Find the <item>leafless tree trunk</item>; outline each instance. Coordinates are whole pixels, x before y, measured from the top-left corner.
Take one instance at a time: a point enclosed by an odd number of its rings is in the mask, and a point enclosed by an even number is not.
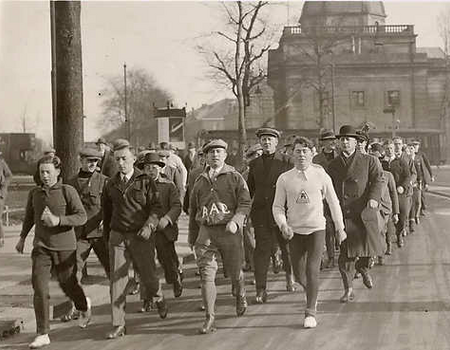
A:
[[[63,164],[63,179],[66,180],[76,174],[78,170],[78,153],[83,144],[83,93],[82,70],[82,53],[80,19],[81,5],[79,1],[55,1],[54,26],[55,24],[55,40],[56,78],[56,100],[57,100],[53,134],[54,144],[58,156],[60,156]]]
[[[199,51],[207,56],[209,66],[215,71],[213,78],[229,87],[237,99],[238,107],[239,153],[241,162],[242,162],[245,148],[247,142],[246,125],[246,108],[250,103],[250,96],[252,89],[266,78],[266,72],[262,69],[255,69],[256,65],[270,48],[270,45],[256,45],[261,39],[266,31],[266,27],[263,21],[259,18],[261,9],[269,3],[265,1],[260,1],[257,3],[244,3],[240,1],[233,2],[236,8],[223,2],[223,8],[227,15],[227,19],[232,28],[232,35],[222,31],[217,31],[215,34],[229,43],[233,44],[232,52],[234,56],[230,56],[230,52],[223,51],[203,45],[199,46]]]

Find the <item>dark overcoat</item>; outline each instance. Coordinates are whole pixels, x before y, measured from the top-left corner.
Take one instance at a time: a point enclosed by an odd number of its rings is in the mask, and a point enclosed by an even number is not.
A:
[[[328,169],[328,173],[332,179],[335,190],[340,202],[341,207],[345,221],[347,237],[348,254],[348,258],[357,257],[378,256],[383,250],[383,243],[378,230],[367,230],[362,222],[361,214],[366,207],[369,199],[373,199],[380,203],[383,183],[383,174],[381,166],[378,160],[373,156],[362,154],[357,150],[352,157],[346,162],[342,154],[330,162]]]
[[[276,226],[276,225],[272,212],[272,206],[274,199],[277,179],[283,173],[293,168],[293,164],[292,160],[288,155],[277,153],[275,153],[269,170],[267,171],[264,167],[262,155],[259,157],[253,160],[249,163],[249,170],[247,182],[253,202],[250,215],[252,221],[254,225],[267,225]]]
[[[179,192],[177,188],[173,182],[168,179],[164,177],[160,176],[155,183],[157,189],[159,194],[159,198],[162,206],[161,215],[159,216],[166,216],[170,219],[171,223],[167,227],[161,231],[156,232],[161,233],[165,235],[168,240],[173,242],[177,240],[179,231],[177,221],[181,213],[181,204],[180,199]]]

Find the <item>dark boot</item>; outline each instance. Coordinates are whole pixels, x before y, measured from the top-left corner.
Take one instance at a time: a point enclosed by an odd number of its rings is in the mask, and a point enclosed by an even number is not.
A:
[[[392,253],[392,246],[390,242],[387,244],[387,248],[385,254],[386,255],[391,255]]]

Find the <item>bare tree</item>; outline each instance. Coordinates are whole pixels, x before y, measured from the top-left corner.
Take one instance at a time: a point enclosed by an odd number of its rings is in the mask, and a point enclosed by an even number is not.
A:
[[[215,81],[228,87],[237,98],[238,108],[239,150],[240,159],[242,160],[245,146],[247,141],[246,128],[246,109],[250,104],[250,96],[252,89],[266,78],[266,71],[260,61],[264,57],[270,46],[267,34],[267,23],[262,17],[261,10],[268,5],[268,1],[250,2],[222,2],[222,7],[227,23],[226,29],[213,32],[209,42],[204,42],[198,46],[198,51],[205,55],[208,64],[212,69],[212,77]],[[227,44],[225,50],[223,42]]]
[[[448,56],[450,52],[450,5],[446,5],[444,9],[437,17],[437,23],[439,34],[443,42],[443,46],[445,55]]]
[[[127,71],[127,115],[130,122],[131,143],[138,143],[137,136],[143,128],[149,127],[154,124],[153,114],[154,112],[153,104],[162,106],[166,105],[167,101],[171,100],[171,96],[168,92],[161,88],[152,76],[142,69],[131,69]],[[98,122],[99,129],[105,132],[115,129],[123,130],[122,137],[126,136],[124,109],[125,105],[123,76],[119,75],[107,80],[107,84],[101,93],[102,103],[102,117]]]
[[[348,42],[351,37],[351,33],[346,33],[344,29],[338,23],[331,27],[325,26],[315,26],[302,28],[302,38],[304,39],[295,46],[300,54],[300,59],[303,66],[301,70],[302,80],[300,86],[312,88],[316,93],[319,113],[317,123],[319,128],[325,128],[330,110],[332,97],[330,92],[331,88],[332,74],[334,74],[333,68],[334,60],[333,56],[336,50],[344,42]]]

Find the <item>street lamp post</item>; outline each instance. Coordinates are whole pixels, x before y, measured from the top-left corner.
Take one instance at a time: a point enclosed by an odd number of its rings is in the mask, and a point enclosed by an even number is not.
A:
[[[332,103],[332,120],[333,130],[336,134],[336,118],[335,99],[335,64],[333,63],[331,63],[331,83]]]

